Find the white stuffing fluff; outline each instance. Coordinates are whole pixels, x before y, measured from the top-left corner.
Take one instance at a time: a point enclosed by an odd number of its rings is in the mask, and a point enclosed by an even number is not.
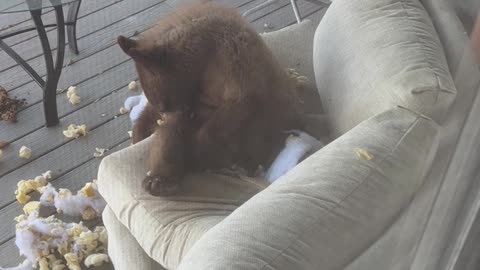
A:
[[[309,153],[315,152],[324,146],[324,144],[308,134],[304,132],[294,130],[296,131],[290,131],[294,135],[289,136],[286,141],[286,145],[276,158],[266,173],[265,178],[271,183],[286,173],[298,164],[302,157]]]
[[[129,115],[132,123],[134,123],[138,118],[145,107],[148,103],[148,101],[145,95],[141,94],[142,95],[132,96],[127,98],[124,103],[124,108],[125,108],[130,111]]]
[[[96,184],[93,184],[94,196],[88,197],[80,194],[72,195],[70,191],[65,189],[58,191],[49,183],[48,185],[41,190],[42,196],[41,194],[40,200],[41,204],[45,206],[55,206],[58,211],[71,216],[79,216],[83,213],[86,208],[90,207],[94,209],[98,216],[101,214],[106,205],[106,203],[102,197],[99,194],[97,190]]]
[[[27,216],[23,215],[17,217],[16,234],[16,244],[19,249],[21,255],[25,256],[28,260],[15,268],[5,270],[29,270],[36,267],[40,264],[40,269],[44,269],[41,265],[48,258],[52,264],[51,257],[59,264],[69,263],[69,259],[74,257],[80,262],[92,254],[96,254],[98,258],[94,260],[90,259],[91,263],[96,264],[103,262],[108,262],[108,256],[104,254],[100,256],[107,249],[107,235],[104,226],[97,226],[94,230],[90,230],[81,223],[65,223],[53,216],[45,218],[39,217],[38,210],[35,210]]]
[[[34,211],[25,219],[17,224],[16,235],[16,240],[15,242],[20,251],[20,254],[26,257],[32,264],[36,264],[37,258],[41,257],[44,251],[47,252],[51,249],[66,243],[68,240],[68,236],[65,229],[66,224],[52,216],[45,218],[40,218],[38,215],[38,211]],[[41,240],[41,235],[48,237],[48,240]]]

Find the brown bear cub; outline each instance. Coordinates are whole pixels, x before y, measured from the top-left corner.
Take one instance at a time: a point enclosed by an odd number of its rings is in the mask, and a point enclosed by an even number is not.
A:
[[[295,81],[290,78],[274,57],[261,38],[236,11],[213,3],[202,3],[180,9],[162,20],[135,40],[120,36],[118,42],[123,51],[133,59],[148,103],[133,127],[133,144],[153,135],[148,160],[148,172],[143,183],[144,188],[154,196],[167,196],[175,194],[180,188],[184,173],[226,168],[236,165],[253,173],[259,165],[268,166],[283,147],[286,136],[285,130],[302,128],[300,117],[302,108]]]

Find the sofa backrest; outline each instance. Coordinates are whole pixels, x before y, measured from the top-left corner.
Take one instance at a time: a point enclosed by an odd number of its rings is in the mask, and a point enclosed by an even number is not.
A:
[[[441,44],[428,14],[418,0],[334,0],[330,6],[316,31],[314,41],[314,69],[317,86],[325,112],[329,116],[332,132],[335,137],[344,133],[366,119],[391,108],[400,105],[421,113],[430,117],[441,124],[450,106],[455,99],[456,91]]]

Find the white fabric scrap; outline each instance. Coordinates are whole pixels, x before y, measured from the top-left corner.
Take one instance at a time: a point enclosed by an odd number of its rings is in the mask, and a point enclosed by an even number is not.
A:
[[[141,113],[144,109],[148,103],[148,101],[145,95],[141,94],[136,96],[131,96],[126,99],[124,103],[124,108],[125,108],[130,111],[129,115],[132,123],[134,123],[139,117]]]
[[[41,190],[42,194],[40,198],[41,204],[45,206],[54,206],[63,213],[72,216],[81,216],[84,210],[89,207],[93,208],[99,216],[107,204],[98,192],[96,185],[93,185],[95,192],[94,196],[90,197],[86,197],[80,194],[72,195],[69,190],[63,190],[57,191],[50,183]],[[51,200],[53,197],[53,201]]]
[[[289,171],[296,166],[299,162],[306,154],[315,152],[324,146],[324,144],[315,138],[304,132],[295,130],[290,132],[294,133],[286,139],[286,143],[284,148],[279,154],[274,161],[268,170],[265,176],[266,180],[272,183],[280,177]]]

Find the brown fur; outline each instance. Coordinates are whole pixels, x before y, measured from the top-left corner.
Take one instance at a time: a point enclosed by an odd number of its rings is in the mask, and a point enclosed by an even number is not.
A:
[[[136,40],[119,37],[118,42],[121,48],[134,59],[141,83],[149,103],[133,127],[133,139],[134,143],[154,134],[148,162],[150,174],[144,181],[145,188],[153,195],[171,195],[178,190],[182,176],[187,172],[230,167],[235,164],[253,172],[260,164],[268,166],[283,144],[285,138],[284,129],[301,128],[299,117],[301,108],[295,85],[286,74],[258,34],[234,11],[212,3],[202,3],[182,9],[162,20]],[[157,126],[156,120],[163,117],[163,125]]]

